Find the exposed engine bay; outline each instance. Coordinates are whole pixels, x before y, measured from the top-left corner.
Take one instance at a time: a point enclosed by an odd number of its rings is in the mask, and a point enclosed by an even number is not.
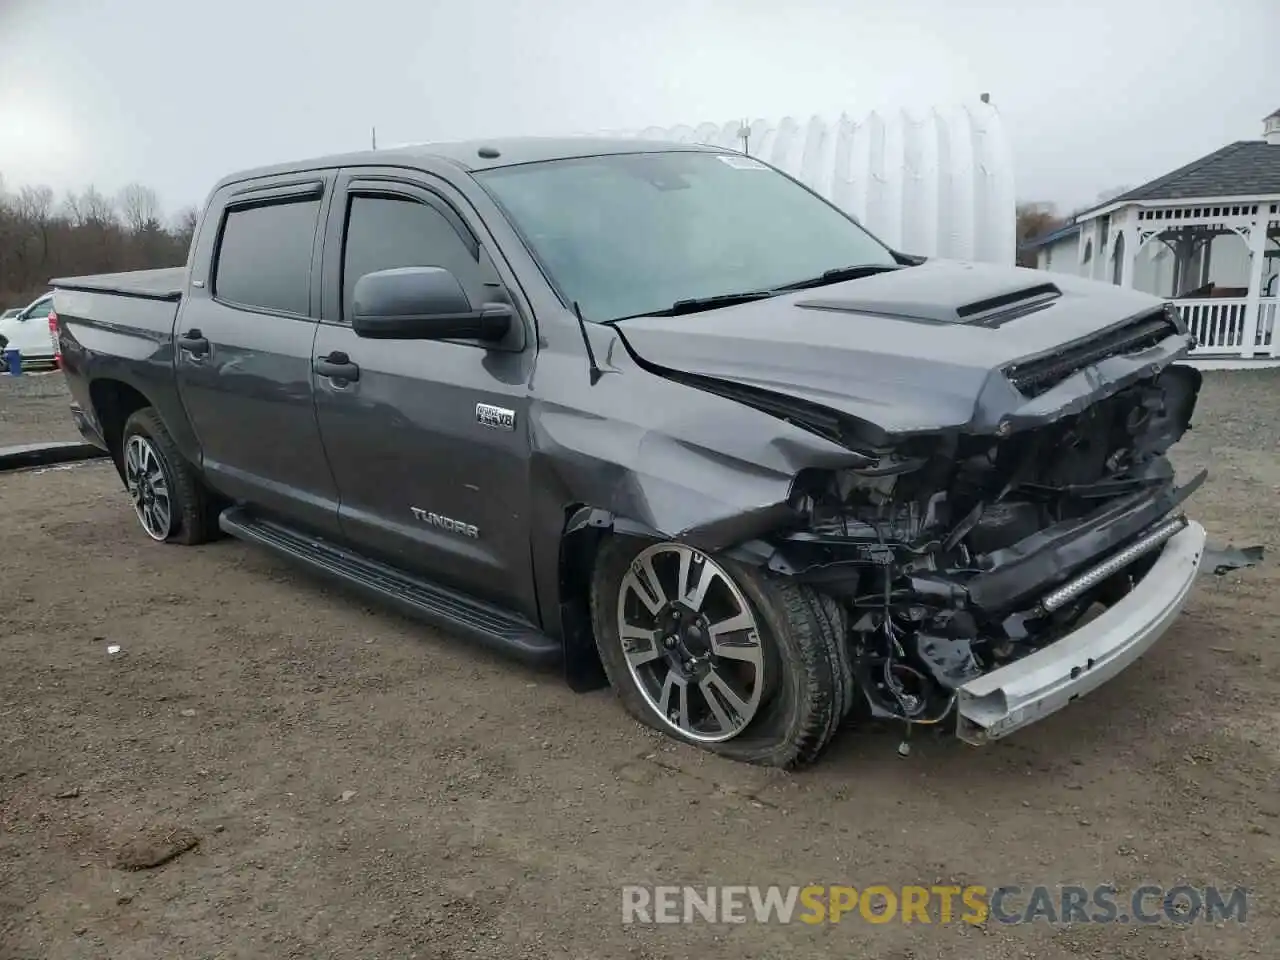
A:
[[[958,434],[915,437],[878,454],[873,465],[839,472],[811,471],[798,477],[793,504],[805,518],[801,527],[774,538],[770,568],[805,581],[838,600],[843,610],[853,671],[875,714],[916,723],[936,723],[948,715],[961,685],[1040,649],[1079,626],[1097,605],[1108,606],[1123,597],[1157,560],[1161,535],[1178,530],[1181,503],[1205,480],[1203,472],[1179,486],[1166,453],[1189,426],[1202,378],[1194,368],[1172,365],[1051,424],[1001,437]],[[1132,547],[1145,536],[1151,547]]]

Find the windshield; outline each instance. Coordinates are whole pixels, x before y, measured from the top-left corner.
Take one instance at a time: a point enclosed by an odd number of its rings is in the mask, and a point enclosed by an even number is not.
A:
[[[666,310],[678,301],[765,290],[820,276],[826,271],[856,265],[896,265],[890,252],[845,214],[782,174],[746,156],[705,152],[663,152],[614,155],[525,164],[475,174],[506,212],[566,304],[578,303],[586,319],[599,322]]]

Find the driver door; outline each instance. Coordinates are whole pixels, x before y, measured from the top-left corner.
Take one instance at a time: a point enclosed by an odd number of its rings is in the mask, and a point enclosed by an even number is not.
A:
[[[361,551],[537,621],[529,543],[529,483],[528,386],[535,354],[532,336],[521,350],[494,349],[477,342],[454,340],[384,340],[359,338],[350,325],[353,287],[363,274],[401,267],[445,267],[458,279],[472,305],[495,301],[515,302],[482,242],[482,226],[463,217],[446,184],[422,173],[362,170],[341,175],[327,231],[324,276],[326,310],[315,340],[315,400],[321,436],[338,487],[340,522],[345,539]],[[496,419],[480,412],[483,404],[509,414]],[[346,370],[354,379],[330,375]]]

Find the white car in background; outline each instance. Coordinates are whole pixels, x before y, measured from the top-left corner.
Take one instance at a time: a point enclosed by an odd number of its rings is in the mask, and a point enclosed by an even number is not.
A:
[[[5,341],[1,349],[16,348],[20,349],[23,366],[49,364],[54,362],[54,343],[47,320],[53,306],[53,293],[46,293],[13,316],[0,317],[0,341]]]

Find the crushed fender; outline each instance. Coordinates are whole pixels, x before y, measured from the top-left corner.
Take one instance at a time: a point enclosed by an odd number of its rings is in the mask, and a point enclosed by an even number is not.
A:
[[[1167,453],[1189,428],[1203,379],[1196,369],[1176,363],[1192,342],[1175,314],[1160,309],[1143,311],[1100,330],[1080,319],[1086,334],[1061,345],[1059,334],[993,368],[994,354],[1022,347],[994,340],[933,343],[928,337],[906,349],[828,349],[818,334],[841,335],[844,327],[806,326],[808,340],[780,347],[771,337],[757,352],[723,351],[715,316],[691,326],[657,317],[629,320],[614,358],[691,387],[678,411],[621,391],[608,419],[544,401],[533,419],[534,448],[567,493],[557,504],[584,503],[655,534],[756,564],[817,591],[841,609],[850,666],[874,716],[936,724],[953,712],[961,688],[1054,644],[1133,592],[1159,561],[1165,539],[1130,555],[1131,548],[1182,520],[1185,501],[1205,482],[1204,470],[1180,483]],[[615,399],[607,377],[595,387],[602,403]],[[922,361],[934,371],[926,382],[918,373]],[[895,376],[909,365],[917,376]]]

